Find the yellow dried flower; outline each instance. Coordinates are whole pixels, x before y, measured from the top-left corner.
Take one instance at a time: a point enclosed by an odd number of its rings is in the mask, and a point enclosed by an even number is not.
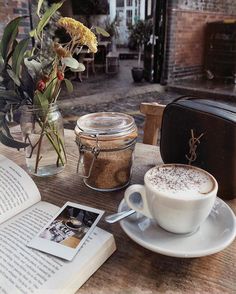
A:
[[[64,48],[58,43],[54,43],[53,48],[55,52],[56,52],[58,56],[64,58],[64,57],[68,57],[70,56],[70,52],[68,51]]]
[[[94,53],[98,52],[97,51],[97,39],[94,33],[80,22],[68,17],[63,17],[59,19],[58,24],[58,25],[62,27],[70,34],[71,38],[75,40],[79,45],[84,45],[88,46],[89,50]]]

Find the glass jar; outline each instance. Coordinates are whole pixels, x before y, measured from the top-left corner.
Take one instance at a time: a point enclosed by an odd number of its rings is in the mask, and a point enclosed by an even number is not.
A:
[[[24,106],[21,111],[21,115],[20,124],[24,142],[28,143],[30,145],[25,148],[26,160],[26,164],[29,172],[34,175],[41,176],[48,176],[56,174],[62,171],[66,163],[66,156],[65,152],[63,120],[60,112],[56,104],[51,104],[48,108],[44,109],[31,106]]]
[[[83,177],[84,183],[89,187],[96,190],[105,191],[112,191],[120,189],[128,185],[130,181],[132,166],[133,152],[137,136],[137,129],[134,120],[131,116],[121,113],[105,112],[86,114],[78,119],[76,129],[75,127],[76,140],[79,150],[80,155],[78,165],[78,171],[80,176]]]

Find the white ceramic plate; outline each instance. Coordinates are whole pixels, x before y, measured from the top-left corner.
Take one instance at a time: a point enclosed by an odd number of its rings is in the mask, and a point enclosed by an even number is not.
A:
[[[189,234],[174,234],[166,231],[157,225],[156,222],[138,213],[135,214],[125,219],[120,222],[122,228],[127,235],[134,241],[140,245],[152,251],[168,256],[189,258],[209,255],[221,251],[234,241],[236,234],[236,218],[233,212],[225,202],[218,198],[217,198],[211,213],[207,219],[195,233]],[[127,205],[123,199],[119,206],[118,212],[128,209]]]

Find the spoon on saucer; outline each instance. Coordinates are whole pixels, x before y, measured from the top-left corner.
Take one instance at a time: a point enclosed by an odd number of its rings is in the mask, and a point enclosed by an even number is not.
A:
[[[109,215],[105,217],[105,221],[109,223],[114,223],[123,219],[135,213],[136,211],[132,209],[128,210],[127,210],[120,212]]]

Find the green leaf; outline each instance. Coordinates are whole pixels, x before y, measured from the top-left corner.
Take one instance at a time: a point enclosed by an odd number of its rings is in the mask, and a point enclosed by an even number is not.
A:
[[[40,10],[42,5],[44,1],[45,0],[38,0],[37,11],[36,12],[39,17],[40,17]]]
[[[28,68],[29,74],[33,77],[31,78],[35,78],[38,74],[39,75],[42,69],[42,64],[39,62],[33,59],[31,60],[27,59],[29,58],[24,58],[24,63],[27,68]]]
[[[14,51],[12,58],[12,68],[16,75],[19,76],[20,70],[20,66],[24,57],[25,52],[28,46],[29,42],[30,39],[28,38],[20,41],[17,45]]]
[[[8,137],[13,139],[12,134],[11,136],[10,130],[7,124],[6,115],[4,114],[5,115],[0,115],[0,131],[3,131],[3,129],[5,133]]]
[[[62,61],[62,64],[67,66],[68,67],[72,68],[73,69],[77,69],[79,67],[79,63],[75,58],[71,57],[64,57],[66,58],[62,58],[61,63]]]
[[[16,75],[11,69],[7,69],[7,72],[10,77],[14,82],[16,85],[20,87],[21,84],[19,79]]]
[[[36,86],[34,81],[32,77],[29,73],[28,69],[24,63],[22,63],[21,76],[21,82],[23,91],[25,91],[31,99],[32,99],[34,95],[35,87]]]
[[[16,102],[14,103],[19,103],[19,98],[15,91],[13,90],[0,90],[0,100],[4,100],[7,104],[7,102],[12,104],[12,103]]]
[[[6,61],[9,51],[13,43],[16,38],[17,37],[19,24],[22,19],[26,17],[24,16],[20,16],[22,17],[18,17],[8,23],[9,24],[5,27],[1,42],[0,43],[0,53],[3,59]]]
[[[85,67],[84,64],[80,63],[79,63],[78,67],[75,69],[71,68],[70,70],[73,72],[81,72],[85,71]]]
[[[49,104],[49,103],[44,94],[38,91],[37,92],[34,98],[36,99],[34,99],[36,103],[36,105],[37,103],[39,107],[43,109],[42,110],[46,112],[48,108]]]
[[[4,64],[4,60],[0,52],[0,66],[2,67]]]
[[[73,91],[73,85],[70,80],[66,79],[64,79],[64,80],[68,93],[72,93]]]
[[[102,28],[97,26],[93,27],[95,28],[97,34],[100,34],[105,37],[109,37],[111,35],[109,33]]]
[[[36,29],[32,30],[29,32],[30,37],[35,37],[36,35]]]
[[[47,8],[47,10],[44,14],[40,20],[36,29],[36,34],[38,37],[41,31],[42,31],[49,21],[52,15],[61,7],[64,2],[64,1],[61,2],[52,4],[48,10]]]
[[[44,94],[43,94],[45,98],[49,101],[51,101],[52,97],[53,99],[52,95],[55,88],[55,83],[56,85],[57,81],[56,74],[52,81],[48,84],[46,90],[45,88]]]
[[[12,148],[18,148],[16,149],[25,148],[30,144],[28,144],[21,142],[15,140],[11,138],[6,135],[5,135],[3,131],[0,131],[0,142],[5,145]]]

